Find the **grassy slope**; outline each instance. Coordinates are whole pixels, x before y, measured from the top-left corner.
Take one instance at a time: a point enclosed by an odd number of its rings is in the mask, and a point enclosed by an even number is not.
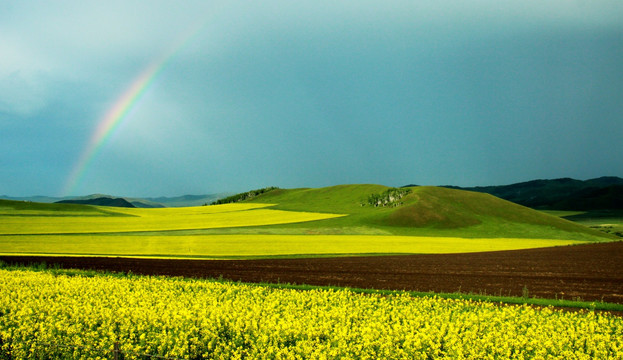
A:
[[[623,238],[623,210],[591,210],[589,211],[574,211],[576,212],[569,211],[565,212],[545,211],[544,212],[549,213],[580,224],[617,236],[619,239]]]
[[[411,194],[402,199],[403,205],[393,208],[376,208],[369,205],[361,206],[370,194],[383,192],[387,187],[379,185],[341,185],[331,187],[312,189],[275,190],[251,200],[253,202],[278,204],[273,208],[286,210],[324,212],[350,214],[345,217],[301,224],[293,224],[269,227],[276,232],[288,229],[296,233],[296,229],[310,233],[342,233],[369,234],[382,233],[398,235],[433,236],[451,236],[481,238],[486,237],[573,239],[573,240],[596,241],[608,240],[607,235],[595,230],[503,200],[487,194],[436,187],[414,187]]]

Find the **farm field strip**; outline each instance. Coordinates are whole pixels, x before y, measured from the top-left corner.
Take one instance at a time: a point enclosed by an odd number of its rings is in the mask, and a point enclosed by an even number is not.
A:
[[[208,206],[179,207],[157,208],[123,208],[119,207],[114,208],[114,212],[135,216],[147,217],[160,216],[178,216],[201,215],[221,213],[233,212],[250,210],[274,206],[274,204],[258,203],[230,203],[232,204],[227,204]]]
[[[231,205],[210,206],[177,209],[130,209],[114,210],[118,213],[131,216],[0,216],[0,234],[59,234],[104,233],[180,230],[225,228],[269,225],[320,220],[338,217],[343,215],[333,214],[265,209],[268,204],[235,204]]]
[[[257,203],[244,203],[226,204],[214,206],[181,207],[171,208],[127,208],[84,205],[64,204],[28,203],[26,202],[14,202],[8,205],[0,206],[0,216],[60,216],[139,216],[143,217],[150,216],[190,215],[207,214],[248,210],[269,207],[275,204]]]
[[[35,353],[50,358],[71,358],[87,359],[110,355],[115,343],[119,343],[121,352],[145,353],[178,358],[246,358],[264,359],[287,358],[361,358],[410,359],[443,358],[623,358],[623,318],[591,312],[562,312],[547,308],[537,309],[526,306],[500,306],[492,303],[434,298],[415,298],[406,294],[388,295],[360,294],[345,290],[329,290],[319,289],[304,291],[176,278],[55,275],[51,273],[16,270],[0,270],[0,310],[4,315],[0,317],[0,352],[19,359]],[[70,347],[48,347],[48,342],[102,349],[104,353],[82,353]]]
[[[265,257],[286,255],[385,254],[391,253],[398,254],[468,253],[473,252],[511,250],[579,244],[584,242],[571,240],[500,238],[485,239],[481,238],[435,237],[372,235],[248,235],[244,234],[224,235],[99,235],[34,235],[0,236],[0,253],[7,255],[31,254],[48,255],[70,255],[137,256],[199,258],[218,258]]]

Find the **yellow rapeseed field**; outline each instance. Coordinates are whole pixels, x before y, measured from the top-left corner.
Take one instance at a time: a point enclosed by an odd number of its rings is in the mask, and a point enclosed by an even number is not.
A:
[[[406,294],[386,296],[357,294],[347,290],[318,290],[300,291],[239,284],[174,278],[55,275],[51,273],[16,270],[0,270],[0,357],[16,359],[35,358],[99,359],[110,358],[116,342],[127,359],[137,359],[143,354],[189,359],[429,359],[444,358],[467,359],[623,359],[623,318],[586,312],[573,313],[519,306],[507,306],[463,300],[451,300],[435,298],[414,298]]]
[[[149,235],[119,234],[111,235],[89,234],[77,235],[34,235],[0,236],[0,254],[129,256],[148,257],[221,258],[256,257],[268,257],[282,255],[308,255],[401,253],[407,254],[422,253],[454,253],[511,250],[577,244],[581,241],[567,240],[504,238],[485,239],[479,238],[437,237],[375,235],[279,235],[269,234],[193,235]]]
[[[54,216],[54,213],[48,214],[20,214],[20,216],[3,216],[0,212],[0,234],[68,234],[91,233],[105,233],[199,229],[223,228],[280,224],[327,219],[343,215],[308,212],[300,212],[264,209],[271,204],[227,204],[222,205],[180,208],[145,209],[133,209],[115,208],[114,213],[126,216],[85,216],[82,212],[75,216]]]

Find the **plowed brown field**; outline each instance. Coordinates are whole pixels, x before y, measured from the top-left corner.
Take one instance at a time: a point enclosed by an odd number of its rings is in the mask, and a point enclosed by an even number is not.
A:
[[[363,288],[447,292],[466,292],[522,296],[525,287],[531,296],[568,299],[577,298],[588,301],[601,300],[608,302],[623,303],[623,242],[604,243],[524,250],[459,254],[419,255],[255,260],[186,260],[85,257],[56,257],[0,256],[0,260],[10,263],[37,263],[58,264],[64,268],[72,268],[131,272],[137,274],[219,278],[248,282],[274,282],[319,285],[330,285]]]

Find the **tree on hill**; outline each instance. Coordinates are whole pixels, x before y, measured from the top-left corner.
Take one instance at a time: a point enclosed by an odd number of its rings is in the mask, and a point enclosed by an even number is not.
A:
[[[258,189],[238,194],[214,201],[209,205],[215,205],[231,203],[239,202],[251,199],[260,195],[279,188],[277,187],[265,187],[267,188]]]
[[[399,200],[411,192],[411,189],[405,188],[391,188],[379,194],[370,194],[367,200],[367,203],[375,207],[395,207],[403,204]]]

